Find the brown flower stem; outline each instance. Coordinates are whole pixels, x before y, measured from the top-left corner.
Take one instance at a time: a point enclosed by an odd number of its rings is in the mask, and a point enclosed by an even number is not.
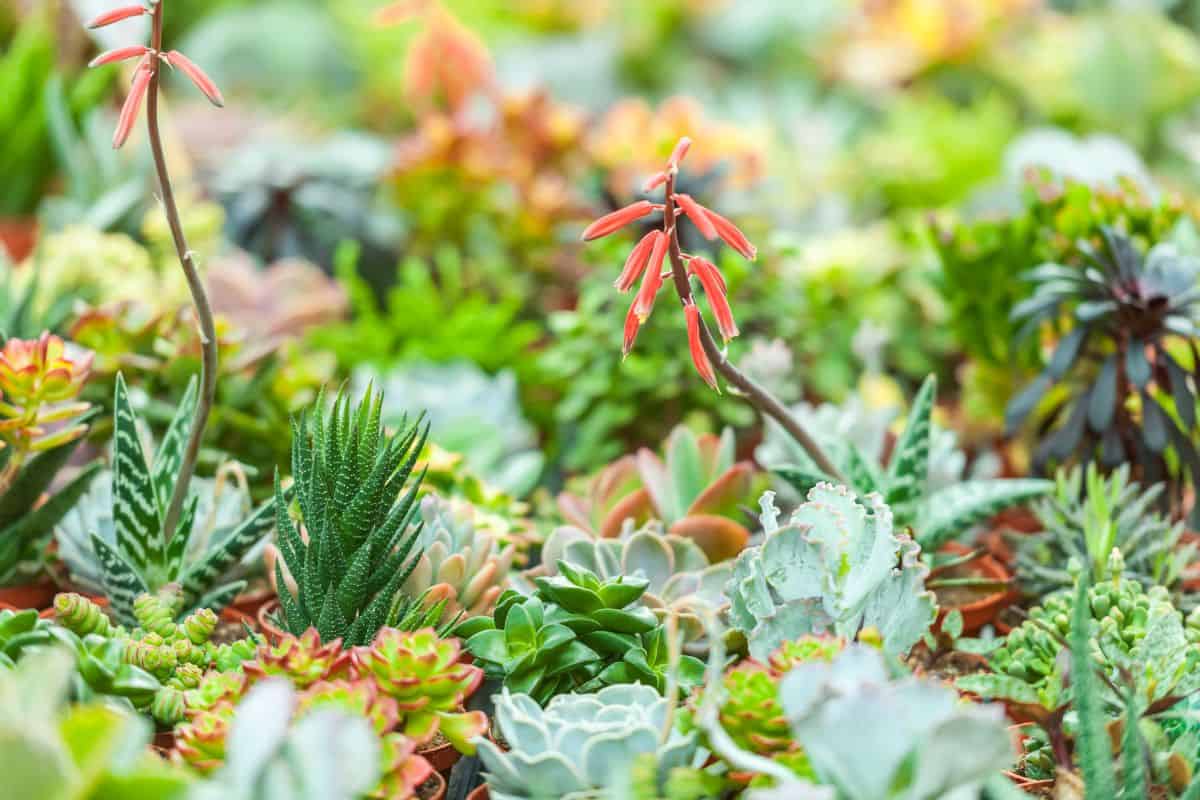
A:
[[[735,366],[714,340],[702,315],[700,315],[700,339],[705,352],[716,371],[762,414],[772,417],[800,445],[821,471],[842,484],[849,485],[845,478],[809,433],[778,399]],[[669,238],[668,252],[671,264],[672,278],[678,295],[684,306],[694,301],[678,238],[676,209],[674,199],[675,175],[673,171],[668,174],[665,185],[664,229]]]
[[[182,269],[186,278],[196,311],[202,351],[201,388],[187,444],[164,520],[163,541],[171,541],[195,468],[203,433],[215,398],[218,354],[216,334],[211,306],[192,253],[187,244],[165,159],[158,119],[158,104],[162,61],[155,55],[151,61],[151,78],[147,100],[147,115],[148,133],[164,210]],[[162,52],[163,10],[164,0],[159,0],[153,5],[151,48],[156,55]]]

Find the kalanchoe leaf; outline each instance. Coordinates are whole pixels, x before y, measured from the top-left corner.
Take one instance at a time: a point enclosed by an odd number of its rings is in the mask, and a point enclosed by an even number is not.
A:
[[[1170,388],[1176,411],[1179,415],[1183,427],[1187,430],[1193,429],[1196,424],[1196,401],[1189,388],[1185,371],[1170,354],[1163,350],[1160,354],[1160,362],[1167,373],[1170,384]]]
[[[1128,345],[1125,354],[1125,366],[1126,374],[1135,386],[1144,389],[1150,378],[1151,373],[1150,364],[1146,357],[1144,342],[1134,338]]]
[[[1115,355],[1110,355],[1104,360],[1097,378],[1093,386],[1088,405],[1088,421],[1092,430],[1098,433],[1102,433],[1107,430],[1113,419],[1116,409],[1117,377],[1117,364]]]

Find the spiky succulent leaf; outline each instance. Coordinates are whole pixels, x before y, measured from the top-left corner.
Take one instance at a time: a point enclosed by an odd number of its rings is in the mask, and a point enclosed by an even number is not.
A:
[[[947,542],[956,538],[976,524],[993,516],[1007,508],[1021,505],[1050,493],[1054,488],[1053,481],[1037,479],[998,479],[968,481],[949,486],[931,493],[924,501],[915,528],[917,538],[923,550],[934,551]]]

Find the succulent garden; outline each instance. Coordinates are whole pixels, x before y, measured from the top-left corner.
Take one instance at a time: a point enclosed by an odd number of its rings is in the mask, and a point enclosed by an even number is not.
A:
[[[0,0],[0,798],[65,800],[1200,800],[1200,0]]]

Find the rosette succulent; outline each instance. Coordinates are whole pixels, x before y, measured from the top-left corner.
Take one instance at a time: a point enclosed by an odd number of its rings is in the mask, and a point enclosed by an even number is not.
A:
[[[536,592],[528,598],[511,589],[502,595],[492,617],[476,617],[461,624],[455,633],[467,639],[466,646],[490,677],[502,680],[506,688],[529,695],[544,704],[556,695],[572,691],[590,692],[611,684],[644,683],[661,692],[666,688],[669,657],[666,630],[652,611],[639,603],[648,585],[647,579],[625,576],[603,580],[590,571],[559,560],[557,576],[535,578]],[[703,663],[686,654],[680,658],[678,680],[683,689],[696,684],[703,678]]]
[[[416,557],[416,564],[401,590],[403,594],[412,597],[426,595],[429,602],[445,602],[442,621],[454,620],[461,615],[475,616],[489,613],[507,582],[516,552],[514,543],[502,543],[497,535],[476,526],[474,507],[462,500],[444,500],[432,494],[422,499],[420,506],[419,553]]]
[[[1054,488],[1050,481],[1035,479],[980,479],[957,481],[937,488],[930,482],[931,452],[935,442],[931,420],[936,391],[936,379],[931,375],[925,380],[913,401],[909,416],[886,465],[871,459],[849,441],[832,450],[830,455],[855,492],[861,496],[878,493],[890,509],[897,526],[912,529],[922,549],[931,553],[947,541],[963,534],[973,525],[994,515],[1005,508],[1023,503],[1046,494]],[[805,493],[821,482],[839,482],[823,473],[809,460],[798,460],[795,464],[776,466],[772,469],[799,491]]]
[[[544,708],[529,695],[511,693],[506,689],[496,697],[495,726],[509,748],[507,752],[485,738],[476,741],[491,795],[496,800],[577,800],[602,795],[626,781],[636,760],[644,754],[654,754],[660,791],[671,769],[698,765],[697,760],[704,758],[695,732],[684,734],[673,728],[665,734],[670,701],[646,685],[609,686],[594,694],[569,694],[557,696]]]
[[[907,652],[926,632],[936,617],[935,597],[923,587],[929,570],[920,559],[920,546],[906,534],[894,531],[891,511],[878,495],[869,495],[860,502],[847,488],[820,483],[809,492],[807,501],[797,508],[786,525],[780,526],[771,491],[764,494],[761,503],[765,542],[739,555],[725,592],[730,601],[729,622],[747,636],[750,656],[763,661],[785,641],[809,634],[831,633],[853,639],[865,628],[877,628],[884,650],[895,655]]]

